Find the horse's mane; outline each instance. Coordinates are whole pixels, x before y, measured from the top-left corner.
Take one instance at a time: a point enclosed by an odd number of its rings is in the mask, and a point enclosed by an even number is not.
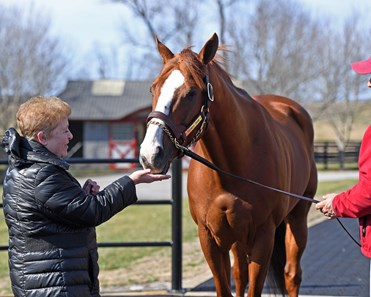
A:
[[[205,68],[203,64],[199,59],[196,53],[191,50],[191,47],[189,47],[184,49],[179,53],[175,55],[174,59],[172,59],[165,64],[160,74],[154,82],[154,84],[158,83],[160,77],[168,77],[168,75],[173,69],[178,68],[183,74],[187,74],[190,76],[185,79],[193,79],[197,87],[201,89],[205,89],[205,84],[204,80],[205,74]],[[225,75],[231,78],[231,76],[228,72],[224,70],[225,61],[223,56],[219,54],[216,54],[212,61],[210,61],[208,65],[215,69],[217,69]],[[226,50],[222,47],[219,47],[218,50]]]

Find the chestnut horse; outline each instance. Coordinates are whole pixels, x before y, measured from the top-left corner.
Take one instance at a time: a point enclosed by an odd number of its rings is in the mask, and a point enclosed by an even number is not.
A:
[[[313,152],[314,131],[311,118],[299,104],[285,97],[270,95],[251,97],[243,90],[235,86],[227,72],[223,70],[215,57],[218,47],[218,38],[215,33],[206,43],[198,54],[187,48],[175,55],[163,44],[157,40],[158,49],[164,64],[160,73],[154,81],[151,88],[153,98],[152,111],[149,116],[146,134],[140,148],[140,160],[143,168],[149,168],[155,173],[167,172],[172,160],[182,155],[182,149],[195,142],[194,152],[226,171],[271,187],[312,198],[315,194],[317,186],[317,174]],[[248,283],[247,296],[261,296],[266,278],[273,271],[275,288],[290,296],[298,296],[302,273],[300,263],[307,241],[307,216],[311,203],[218,173],[191,159],[188,174],[188,190],[191,215],[198,226],[199,239],[204,255],[213,275],[218,297],[231,297],[231,276],[230,249],[234,256],[233,273],[236,286],[236,296],[243,296]]]

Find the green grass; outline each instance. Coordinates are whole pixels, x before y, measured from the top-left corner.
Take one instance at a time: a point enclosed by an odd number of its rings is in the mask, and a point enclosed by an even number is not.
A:
[[[347,171],[352,170],[358,170],[358,164],[354,162],[355,163],[346,163],[344,164],[344,168],[340,168],[340,164],[337,162],[333,162],[335,163],[328,163],[327,168],[325,168],[325,165],[321,163],[317,163],[317,169],[320,171],[326,170],[333,171],[338,171],[343,170]]]
[[[358,180],[350,179],[346,179],[348,180],[334,181],[329,181],[321,182],[318,184],[318,188],[316,193],[316,197],[320,197],[324,195],[324,194],[333,193],[338,193],[343,191],[353,186],[357,181]]]
[[[97,228],[98,242],[125,242],[152,241],[156,242],[161,241],[171,241],[171,205],[133,205],[128,208]],[[135,260],[154,253],[164,248],[158,247],[131,247],[129,248],[101,248],[99,251],[100,258],[99,263],[101,269],[107,269],[124,268],[131,264]],[[183,241],[187,241],[192,240],[197,237],[197,233],[196,226],[189,214],[188,207],[188,201],[183,198],[183,218],[182,222],[183,226]],[[169,246],[164,249],[170,249]]]
[[[134,205],[129,207],[117,215],[107,222],[97,227],[98,242],[115,242],[138,241],[171,241],[171,205]],[[169,247],[162,248],[160,247],[132,247],[128,248],[99,248],[99,263],[101,271],[127,267],[132,263],[137,260],[144,257],[153,255],[164,249],[170,250]],[[189,213],[187,199],[183,199],[183,216],[182,220],[183,230],[183,238],[184,242],[197,240],[197,228]],[[335,182],[331,181],[319,183],[316,198],[328,193],[342,191],[352,186],[357,181],[353,180],[344,180]],[[8,275],[7,260],[7,255],[5,251],[0,251],[0,296],[10,293],[10,284]],[[7,229],[5,224],[3,212],[0,210],[0,245],[7,245]]]

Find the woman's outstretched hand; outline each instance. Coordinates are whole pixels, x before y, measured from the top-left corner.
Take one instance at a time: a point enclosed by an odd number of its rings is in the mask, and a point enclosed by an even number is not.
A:
[[[134,184],[147,183],[151,183],[155,181],[160,181],[168,179],[172,176],[164,174],[152,174],[150,169],[146,169],[142,170],[138,170],[130,174],[129,177],[133,180]]]

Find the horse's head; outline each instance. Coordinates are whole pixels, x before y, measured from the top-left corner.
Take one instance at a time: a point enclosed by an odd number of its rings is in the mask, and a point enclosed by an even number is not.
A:
[[[218,47],[218,38],[215,33],[206,43],[198,54],[195,53],[188,48],[183,50],[178,54],[173,54],[166,46],[156,39],[159,52],[162,58],[164,65],[160,73],[151,86],[152,100],[152,111],[148,118],[146,135],[141,145],[140,152],[140,161],[143,168],[150,168],[153,173],[164,173],[168,171],[171,161],[181,154],[180,148],[189,146],[193,141],[197,141],[206,127],[209,101],[213,100],[212,87],[208,80],[207,64],[214,58]]]

